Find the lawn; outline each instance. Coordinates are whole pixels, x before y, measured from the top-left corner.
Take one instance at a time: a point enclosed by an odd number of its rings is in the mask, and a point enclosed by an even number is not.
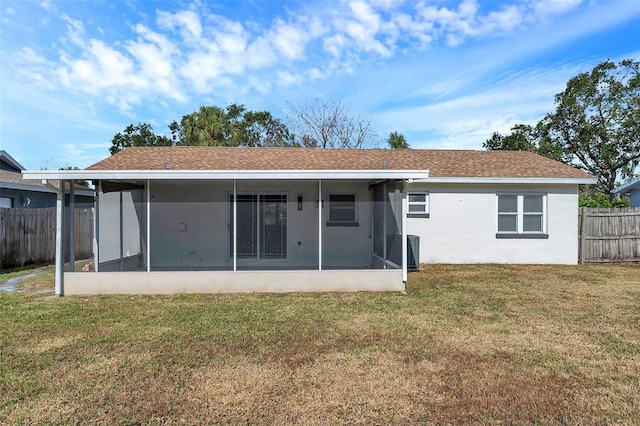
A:
[[[53,273],[46,273],[23,282],[23,292],[0,294],[0,424],[74,424],[78,423],[161,424],[229,423],[276,424],[449,424],[453,423],[512,424],[640,424],[640,265],[536,266],[466,266],[434,265],[410,275],[407,293],[297,294],[53,297]]]

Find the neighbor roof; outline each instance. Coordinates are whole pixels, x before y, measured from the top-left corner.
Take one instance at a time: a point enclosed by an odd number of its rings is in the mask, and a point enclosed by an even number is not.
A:
[[[236,170],[241,171],[302,170],[429,170],[430,177],[563,178],[589,179],[594,177],[570,166],[526,151],[502,151],[391,149],[338,149],[198,147],[136,147],[128,148],[89,167],[85,170],[105,171],[110,170],[124,171],[137,170]]]
[[[613,190],[614,193],[625,193],[630,191],[636,188],[640,188],[640,176],[637,176],[622,184],[618,187]]]
[[[54,193],[54,190],[44,185],[41,179],[23,179],[23,174],[19,172],[14,172],[6,170],[0,170],[0,188],[5,189],[14,189],[26,191],[34,191],[39,192]],[[93,192],[90,188],[80,186],[76,186],[75,190],[77,194],[91,196]],[[60,186],[59,180],[50,180],[47,182],[55,188],[59,188]],[[67,185],[64,192],[69,193],[69,188]]]
[[[32,191],[43,192],[55,192],[43,185],[41,180],[29,179],[23,179],[23,175],[19,172],[15,172],[7,170],[0,170],[0,188],[9,189],[15,189]],[[57,182],[55,182],[57,187]]]

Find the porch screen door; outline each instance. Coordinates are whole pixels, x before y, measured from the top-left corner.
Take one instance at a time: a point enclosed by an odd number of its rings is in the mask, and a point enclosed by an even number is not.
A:
[[[285,259],[287,255],[287,196],[283,194],[239,194],[237,201],[237,231],[238,235],[237,250],[238,258],[253,259]],[[231,218],[229,254],[233,257],[233,212],[232,195],[230,195],[230,214]]]

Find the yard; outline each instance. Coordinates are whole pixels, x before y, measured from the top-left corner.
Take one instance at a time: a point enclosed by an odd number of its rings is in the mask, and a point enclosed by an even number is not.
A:
[[[435,265],[411,274],[407,294],[389,293],[254,295],[109,296],[55,298],[52,271],[23,281],[21,292],[0,294],[0,423],[57,423],[183,424],[206,423],[398,424],[433,423],[640,424],[640,265],[538,266],[467,266]],[[0,283],[9,277],[0,273]]]

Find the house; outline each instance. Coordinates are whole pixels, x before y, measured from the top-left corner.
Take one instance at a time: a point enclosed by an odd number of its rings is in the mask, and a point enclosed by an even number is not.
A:
[[[56,206],[56,191],[58,187],[58,182],[54,181],[50,182],[51,186],[44,185],[41,180],[23,179],[21,172],[26,169],[5,151],[0,149],[0,208],[48,208]],[[75,195],[77,208],[88,208],[93,207],[94,201],[94,193],[88,188],[79,188]],[[67,190],[66,201],[66,205],[69,205],[69,194]]]
[[[81,171],[23,171],[26,179],[60,179],[66,189],[75,179],[92,180],[97,188],[95,247],[95,272],[65,271],[59,258],[56,270],[56,294],[231,292],[340,291],[404,291],[408,264],[407,235],[419,237],[420,263],[577,263],[578,185],[595,183],[595,178],[572,167],[529,152],[432,150],[332,150],[293,148],[160,147],[130,147]],[[59,251],[74,229],[66,229],[59,234]],[[59,217],[65,210],[59,196]]]
[[[624,183],[618,187],[614,189],[614,192],[623,195],[628,194],[631,205],[631,207],[640,207],[640,175]]]

